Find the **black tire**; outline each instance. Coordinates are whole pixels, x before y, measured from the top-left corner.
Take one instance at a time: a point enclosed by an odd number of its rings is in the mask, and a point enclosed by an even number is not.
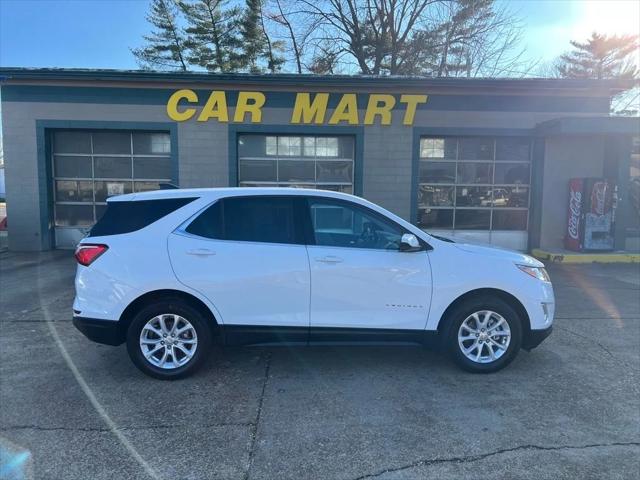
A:
[[[517,355],[522,345],[523,322],[513,307],[503,300],[496,297],[477,297],[464,302],[456,307],[448,317],[447,329],[445,339],[445,346],[450,356],[459,367],[469,372],[476,373],[490,373],[495,372],[507,366]],[[493,311],[505,319],[510,329],[511,337],[509,344],[505,352],[497,359],[488,363],[479,363],[468,358],[463,352],[458,341],[458,333],[463,322],[472,314],[480,311]]]
[[[128,328],[126,342],[129,355],[135,366],[145,374],[161,380],[172,380],[186,377],[195,372],[202,364],[206,357],[210,347],[212,335],[210,321],[198,310],[182,300],[168,298],[148,305],[140,310],[133,318]],[[147,322],[157,316],[164,314],[173,314],[181,316],[193,326],[197,335],[197,346],[192,358],[185,364],[175,368],[167,369],[154,365],[145,358],[140,346],[140,336],[143,328]]]

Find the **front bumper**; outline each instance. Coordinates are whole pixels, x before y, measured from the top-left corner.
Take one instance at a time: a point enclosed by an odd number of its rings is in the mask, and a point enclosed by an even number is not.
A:
[[[125,334],[121,326],[119,321],[104,320],[73,316],[73,325],[90,340],[98,343],[116,346],[125,342]]]
[[[523,339],[522,348],[529,351],[535,348],[541,344],[552,332],[553,327],[549,325],[549,327],[545,329],[541,329],[531,330],[527,333]]]

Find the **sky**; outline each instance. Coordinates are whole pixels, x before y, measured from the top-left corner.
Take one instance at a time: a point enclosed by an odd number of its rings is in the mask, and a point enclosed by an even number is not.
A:
[[[149,0],[0,0],[0,67],[57,67],[134,69],[139,67],[129,49],[141,45],[142,37],[150,28],[145,19]],[[523,44],[530,62],[546,63],[569,49],[569,40],[584,40],[594,31],[611,34],[618,33],[640,33],[640,0],[496,0],[501,4],[514,11],[522,18],[525,26]]]

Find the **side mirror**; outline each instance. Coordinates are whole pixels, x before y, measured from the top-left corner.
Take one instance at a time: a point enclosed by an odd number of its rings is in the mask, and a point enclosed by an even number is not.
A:
[[[405,252],[413,252],[422,250],[422,247],[417,237],[413,234],[409,233],[402,234],[400,245],[400,251]]]

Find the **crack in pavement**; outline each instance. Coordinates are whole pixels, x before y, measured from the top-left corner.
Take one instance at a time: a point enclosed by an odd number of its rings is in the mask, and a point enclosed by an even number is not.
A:
[[[591,337],[584,335],[567,328],[556,325],[554,325],[554,328],[567,332],[595,344],[609,355],[614,362],[618,364],[622,365],[626,367],[632,367],[629,363],[613,354],[609,349],[602,344],[595,340]]]
[[[255,446],[257,438],[258,429],[261,416],[266,388],[268,382],[272,356],[270,351],[266,356],[265,370],[261,394],[259,400],[257,413],[255,422],[253,424],[253,428],[251,432],[250,446],[248,458],[248,463],[244,478],[245,480],[249,479],[253,463]]]
[[[457,457],[426,459],[420,460],[404,466],[386,469],[378,472],[357,477],[353,480],[361,480],[378,477],[388,473],[393,473],[418,467],[449,463],[459,464],[470,463],[506,453],[531,450],[538,451],[580,450],[585,449],[608,447],[629,446],[640,446],[640,442],[615,442],[611,443],[578,445],[565,445],[549,447],[531,444],[496,450],[482,454]]]
[[[567,328],[556,325],[553,326],[558,329],[572,334],[586,340],[590,341],[594,343],[607,353],[608,355],[614,359],[617,359],[615,355],[607,348],[603,345],[591,337],[584,335]]]
[[[6,427],[0,427],[0,432],[5,432],[25,430],[48,431],[93,432],[109,432],[113,430],[105,427],[44,427],[36,425],[11,425]],[[122,431],[171,430],[181,428],[194,428],[192,425],[151,425],[147,426],[118,427],[117,430]],[[199,425],[195,428],[238,427],[255,427],[254,422],[221,422],[219,423],[212,423]]]

